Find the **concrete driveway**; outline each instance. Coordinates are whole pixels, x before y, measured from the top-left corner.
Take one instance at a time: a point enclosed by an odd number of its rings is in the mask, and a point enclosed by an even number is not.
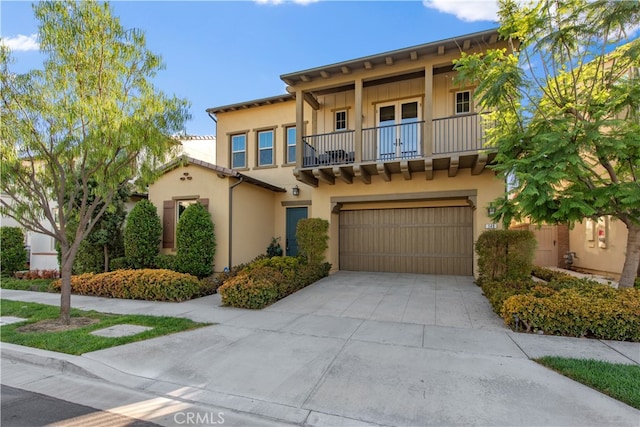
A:
[[[538,365],[527,357],[527,346],[536,348],[528,338],[540,337],[513,333],[504,327],[470,277],[457,277],[339,272],[261,311],[241,310],[219,307],[219,297],[210,297],[179,307],[192,310],[185,317],[214,320],[220,324],[197,330],[82,355],[87,363],[98,363],[129,375],[130,384],[149,391],[260,415],[281,422],[311,425],[500,425],[519,426],[542,425],[639,425],[640,412]]]

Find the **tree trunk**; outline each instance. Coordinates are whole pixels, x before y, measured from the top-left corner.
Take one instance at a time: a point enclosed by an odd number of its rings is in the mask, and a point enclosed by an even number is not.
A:
[[[631,222],[627,222],[628,236],[626,250],[626,256],[622,273],[619,285],[620,288],[630,288],[634,286],[634,282],[638,271],[640,260],[640,226]]]
[[[61,293],[60,316],[61,323],[70,324],[71,295],[71,287],[72,263],[68,262],[68,254],[66,258],[63,251],[63,258],[61,262]]]
[[[104,263],[104,272],[108,272],[109,270],[109,261],[108,246],[105,244],[104,246],[103,244]]]

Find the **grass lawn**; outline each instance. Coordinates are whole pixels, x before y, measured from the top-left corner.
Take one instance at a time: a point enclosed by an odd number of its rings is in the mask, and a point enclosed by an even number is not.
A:
[[[24,332],[19,332],[18,328],[43,321],[59,319],[60,308],[55,306],[17,301],[0,300],[0,309],[3,316],[13,316],[28,319],[24,322],[1,326],[0,341],[26,346],[76,355],[169,334],[193,329],[209,325],[205,323],[197,323],[188,319],[139,315],[125,315],[109,314],[92,311],[71,310],[72,318],[86,318],[97,322],[71,330],[65,330],[53,332],[42,331]],[[95,336],[89,332],[120,324],[131,324],[152,327],[153,329],[131,336],[114,338]]]
[[[616,364],[593,360],[570,359],[557,357],[543,357],[535,361],[557,372],[627,404],[640,410],[640,366],[634,365]]]
[[[33,291],[48,292],[51,282],[53,282],[53,279],[35,279],[31,280],[10,278],[6,277],[0,277],[0,287],[4,289],[22,290]]]

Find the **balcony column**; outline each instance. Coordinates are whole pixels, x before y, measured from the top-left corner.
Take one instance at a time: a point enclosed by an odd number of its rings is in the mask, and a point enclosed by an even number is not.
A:
[[[362,147],[363,111],[363,82],[361,78],[357,78],[355,81],[355,120],[354,143],[354,160],[356,164],[362,162],[363,146]]]
[[[303,163],[304,151],[304,145],[303,141],[304,131],[304,103],[303,92],[300,90],[296,90],[296,158],[296,163],[297,167],[302,167]]]
[[[424,156],[429,157],[433,155],[433,148],[434,143],[433,138],[433,67],[432,63],[425,66],[425,93],[423,109],[422,109],[424,121],[422,143],[422,152]]]

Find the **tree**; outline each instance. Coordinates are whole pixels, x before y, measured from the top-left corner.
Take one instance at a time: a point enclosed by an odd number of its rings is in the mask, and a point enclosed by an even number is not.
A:
[[[3,195],[11,199],[11,204],[2,201],[2,212],[28,229],[53,237],[61,248],[61,322],[68,323],[70,319],[70,285],[72,266],[79,247],[110,205],[117,191],[136,176],[149,180],[172,146],[171,135],[179,131],[188,117],[186,101],[163,93],[152,85],[151,80],[162,67],[160,57],[147,50],[143,32],[123,28],[118,19],[113,16],[109,4],[91,1],[37,2],[33,7],[39,26],[40,49],[45,57],[43,69],[23,74],[12,73],[9,68],[13,58],[4,43],[0,49],[1,105],[2,123],[0,128],[1,152],[0,175]],[[71,218],[76,218],[78,226],[73,236],[66,236]],[[96,183],[95,189],[91,189],[90,180]]]
[[[154,267],[156,258],[159,253],[162,234],[162,226],[160,218],[154,205],[145,198],[137,203],[128,215],[124,235],[124,244],[125,256],[129,264],[135,268],[147,268]]]
[[[609,215],[623,222],[629,232],[620,287],[632,287],[640,259],[640,79],[637,72],[640,62],[640,40],[629,36],[640,20],[640,3],[596,0],[543,1],[527,6],[512,0],[500,0],[500,35],[511,43],[512,51],[493,49],[483,54],[465,55],[454,65],[460,82],[477,81],[476,98],[482,108],[491,111],[496,124],[488,133],[489,143],[497,148],[495,171],[509,182],[509,194],[498,202],[497,218],[508,224],[511,220],[526,217],[537,223],[569,223]]]
[[[178,222],[176,234],[177,252],[176,263],[178,271],[194,275],[201,278],[211,275],[213,271],[213,262],[216,244],[214,230],[214,225],[211,219],[211,215],[206,207],[197,202],[187,207],[181,215]]]

